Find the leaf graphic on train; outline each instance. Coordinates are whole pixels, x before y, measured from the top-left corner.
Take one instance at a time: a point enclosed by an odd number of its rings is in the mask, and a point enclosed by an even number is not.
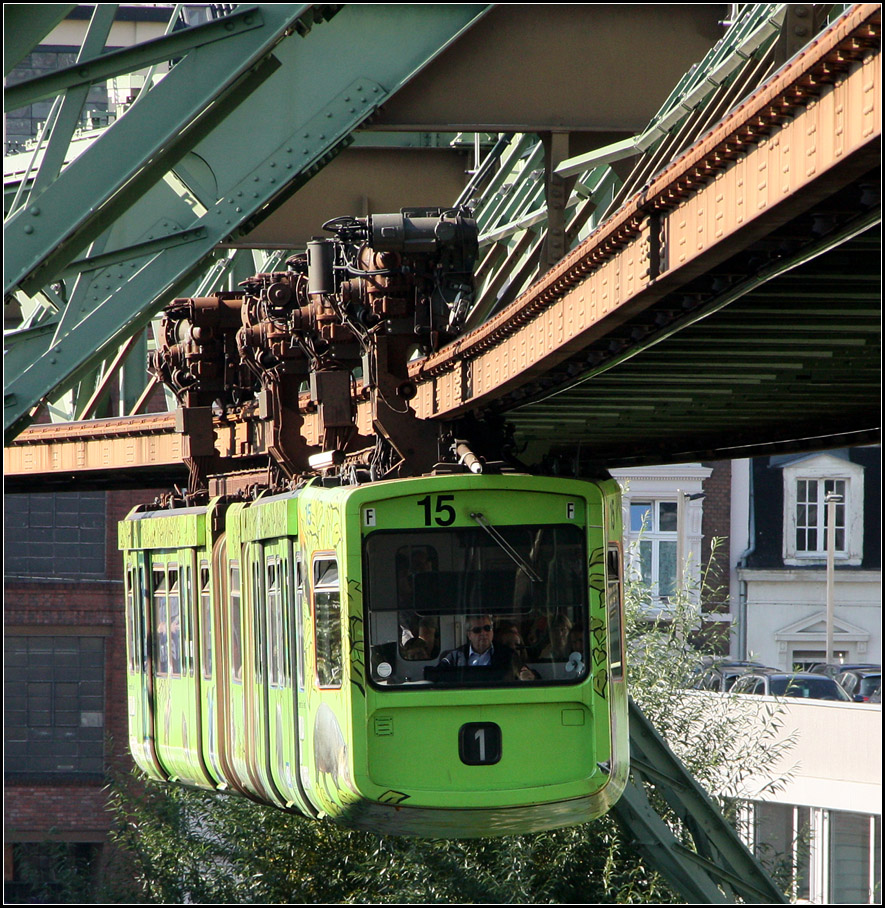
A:
[[[380,795],[378,799],[380,803],[391,804],[400,804],[408,800],[410,796],[405,793],[393,790],[389,790]]]
[[[598,616],[594,616],[590,619],[589,628],[590,632],[594,639],[594,642],[597,647],[605,647],[605,624]]]
[[[593,684],[595,692],[602,698],[606,698],[607,694],[606,690],[608,674],[605,669],[599,669],[594,675]]]
[[[589,587],[595,592],[600,594],[604,591],[605,585],[604,562],[604,549],[601,547],[594,549],[589,561]]]
[[[361,615],[350,613],[349,620],[350,658],[351,672],[351,681],[365,697],[365,677],[363,620]]]

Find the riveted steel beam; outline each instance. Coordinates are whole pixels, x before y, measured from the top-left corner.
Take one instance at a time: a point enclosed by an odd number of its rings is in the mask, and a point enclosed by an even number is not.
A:
[[[48,74],[10,86],[4,93],[4,111],[14,110],[77,87],[88,86],[162,62],[183,56],[195,48],[217,41],[228,39],[243,32],[264,27],[264,17],[248,6],[246,11],[236,11],[223,19],[194,26],[189,29],[147,41],[132,47],[102,54],[100,59],[78,60],[75,64],[60,68]],[[306,5],[301,8],[299,15],[307,9]]]
[[[671,166],[513,304],[439,353],[412,365],[412,377],[420,385],[414,407],[423,417],[454,417],[534,380],[590,343],[819,200],[877,165],[881,138],[879,7],[867,5],[856,8],[739,108],[712,133]],[[827,69],[826,59],[848,45],[856,51],[836,75]]]

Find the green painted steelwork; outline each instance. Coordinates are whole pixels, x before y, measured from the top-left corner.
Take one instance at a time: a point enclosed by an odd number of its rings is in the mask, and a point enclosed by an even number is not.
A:
[[[709,797],[631,699],[630,706],[631,778],[620,801],[613,807],[613,816],[626,831],[633,845],[690,904],[746,903],[779,904],[789,901],[774,883]],[[694,844],[694,851],[677,839],[672,830],[651,805],[644,785],[650,785],[684,824]]]
[[[785,14],[785,4],[745,4],[739,9],[725,34],[700,62],[684,75],[642,133],[573,157],[551,162],[553,171],[562,178],[567,195],[558,218],[563,219],[564,251],[573,249],[651,177],[688,146],[772,72],[775,46]],[[485,253],[477,270],[478,291],[465,327],[476,328],[520,295],[546,268],[545,254],[551,209],[545,189],[544,140],[534,135],[514,136],[495,176],[471,199],[480,232],[480,248]]]
[[[8,343],[5,430],[7,439],[27,423],[29,410],[58,390],[81,379],[126,338],[141,329],[166,301],[193,286],[217,244],[246,233],[332,158],[373,111],[489,8],[481,5],[404,5],[392,7],[345,6],[329,21],[301,36],[298,25],[312,20],[314,7],[280,4],[255,7],[264,25],[194,48],[36,198],[31,198],[6,223],[8,289],[36,294],[80,258],[64,310],[52,317],[54,335],[17,332]],[[158,241],[178,244],[160,249],[138,245]]]
[[[244,11],[238,10],[223,19],[194,26],[188,29],[127,48],[102,54],[100,59],[81,61],[48,74],[11,86],[4,94],[4,110],[13,110],[76,88],[93,85],[99,82],[184,55],[194,49],[216,41],[228,39],[249,30],[262,28],[266,24],[262,16],[251,6]],[[114,5],[105,4],[113,21]],[[310,5],[302,5],[298,17],[308,9]]]
[[[4,5],[3,11],[4,31],[4,75],[8,75],[17,64],[57,25],[76,9],[77,4],[36,4],[10,3]]]

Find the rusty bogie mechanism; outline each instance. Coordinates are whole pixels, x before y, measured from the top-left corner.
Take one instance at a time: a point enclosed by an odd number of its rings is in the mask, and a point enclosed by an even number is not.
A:
[[[313,238],[305,252],[289,258],[285,271],[256,274],[240,284],[242,291],[220,292],[208,297],[176,299],[166,308],[149,371],[173,391],[180,405],[179,430],[184,434],[184,455],[190,469],[189,497],[206,493],[208,471],[226,469],[213,444],[213,420],[234,423],[256,417],[265,427],[265,449],[270,455],[271,485],[290,486],[306,474],[364,464],[372,478],[427,472],[442,458],[437,425],[418,419],[408,403],[416,391],[408,379],[408,362],[438,349],[457,335],[473,299],[473,270],[478,252],[476,222],[462,209],[423,208],[361,218],[337,217],[323,226],[333,236]],[[359,399],[371,401],[372,431],[358,432],[355,406]],[[317,444],[309,444],[301,432],[307,414],[318,420]]]

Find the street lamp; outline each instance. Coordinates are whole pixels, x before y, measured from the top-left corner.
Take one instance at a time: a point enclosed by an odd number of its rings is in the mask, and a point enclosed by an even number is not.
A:
[[[835,662],[835,656],[833,652],[834,640],[834,587],[836,506],[843,500],[842,496],[834,492],[828,492],[825,497],[827,508],[826,517],[827,529],[827,565],[826,588],[826,644],[825,663]]]

